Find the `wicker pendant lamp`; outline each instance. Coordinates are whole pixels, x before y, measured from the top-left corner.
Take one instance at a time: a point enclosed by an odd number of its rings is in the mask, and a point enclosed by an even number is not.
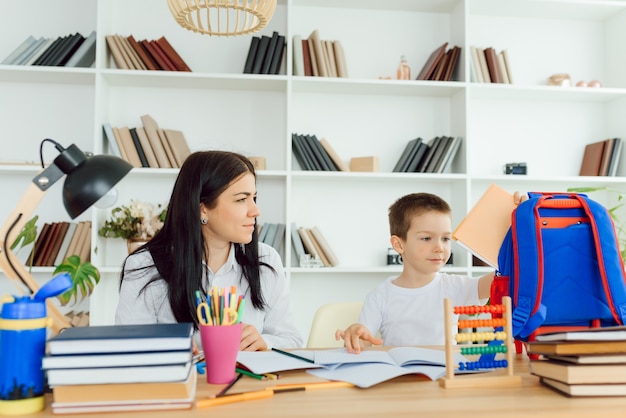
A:
[[[175,19],[182,27],[198,33],[219,36],[233,36],[254,33],[266,26],[271,19],[276,8],[277,0],[167,0],[171,12]]]

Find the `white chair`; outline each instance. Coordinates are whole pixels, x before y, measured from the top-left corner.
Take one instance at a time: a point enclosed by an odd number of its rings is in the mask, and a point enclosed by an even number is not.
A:
[[[307,343],[307,348],[318,348],[343,347],[343,340],[335,341],[335,331],[338,329],[344,329],[353,323],[357,322],[363,302],[339,302],[322,305],[315,313]]]

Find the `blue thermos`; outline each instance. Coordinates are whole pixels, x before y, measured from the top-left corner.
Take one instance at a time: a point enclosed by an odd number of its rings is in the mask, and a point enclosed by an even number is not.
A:
[[[68,272],[56,276],[42,287],[33,296],[8,297],[3,300],[0,318],[0,415],[23,415],[43,410],[45,406],[44,395],[44,372],[42,368],[42,359],[45,354],[45,348],[47,336],[47,329],[51,322],[47,319],[46,299],[63,293],[72,286],[72,280]]]

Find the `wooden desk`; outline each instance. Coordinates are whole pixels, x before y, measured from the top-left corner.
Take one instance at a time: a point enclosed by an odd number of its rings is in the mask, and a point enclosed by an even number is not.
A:
[[[515,372],[522,376],[522,387],[475,389],[445,389],[440,387],[438,382],[427,380],[416,375],[403,376],[366,389],[352,388],[320,389],[312,391],[289,392],[277,394],[271,398],[216,406],[203,409],[148,411],[108,414],[110,416],[136,418],[148,417],[153,418],[231,417],[252,418],[335,417],[374,416],[392,418],[407,416],[464,418],[471,417],[526,417],[530,418],[555,417],[590,417],[601,418],[626,416],[626,397],[568,398],[541,385],[538,378],[528,373],[529,363],[526,354],[517,354],[515,360]],[[247,377],[242,378],[229,393],[234,393],[258,389],[275,384],[293,383],[320,380],[302,371],[281,373],[280,379],[275,381],[261,381]],[[201,399],[220,390],[224,385],[208,385],[204,374],[199,376],[197,398]],[[58,417],[50,411],[51,396],[47,395],[45,411],[31,416],[44,417]],[[69,417],[87,417],[108,416],[106,414],[69,415]],[[473,376],[458,376],[469,379]]]

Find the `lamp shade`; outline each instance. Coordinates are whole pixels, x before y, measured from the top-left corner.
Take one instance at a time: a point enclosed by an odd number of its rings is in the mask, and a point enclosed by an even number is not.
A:
[[[63,202],[67,212],[73,219],[81,214],[105,195],[132,169],[132,165],[120,158],[110,155],[95,155],[85,159],[83,162],[68,173],[63,186]]]

